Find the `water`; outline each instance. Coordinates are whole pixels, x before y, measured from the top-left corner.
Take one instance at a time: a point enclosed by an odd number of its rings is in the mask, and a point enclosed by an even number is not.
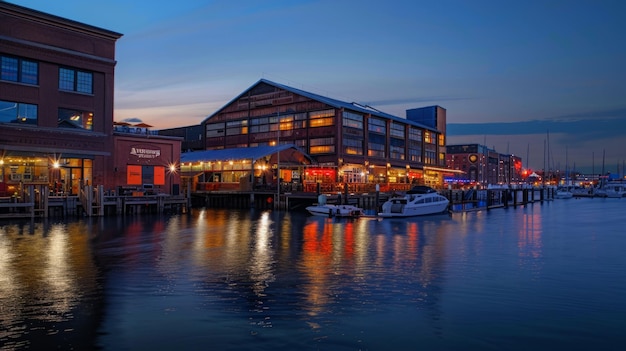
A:
[[[364,350],[621,350],[626,340],[626,234],[624,230],[626,199],[594,199],[559,200],[515,208],[408,219],[328,219],[297,212],[198,210],[186,215],[91,218],[72,221],[0,222],[0,349],[106,350]]]

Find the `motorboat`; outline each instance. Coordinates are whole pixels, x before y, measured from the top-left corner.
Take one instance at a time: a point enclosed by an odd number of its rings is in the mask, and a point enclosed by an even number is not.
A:
[[[428,215],[442,213],[448,210],[449,204],[449,200],[445,197],[437,193],[435,189],[425,186],[417,186],[400,196],[393,196],[382,205],[382,211],[377,214],[381,217],[407,217]]]
[[[362,216],[364,214],[363,209],[353,205],[341,204],[336,205],[334,204],[328,204],[326,201],[326,196],[322,194],[318,196],[318,203],[306,207],[306,209],[310,214],[315,215],[330,217],[349,217],[354,218]]]

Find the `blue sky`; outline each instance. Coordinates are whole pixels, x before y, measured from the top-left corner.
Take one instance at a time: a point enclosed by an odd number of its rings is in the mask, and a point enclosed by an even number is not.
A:
[[[125,34],[117,43],[115,119],[138,118],[160,129],[197,124],[261,78],[342,100],[365,103],[403,118],[406,109],[438,104],[448,110],[448,143],[478,143],[521,156],[525,166],[540,170],[546,164],[551,167],[584,169],[600,172],[604,156],[605,170],[617,173],[626,159],[626,43],[622,35],[626,32],[626,2],[618,0],[508,1],[457,0],[425,1],[318,0],[216,1],[187,0],[178,2],[154,0],[92,2],[76,1],[12,0],[17,4]],[[544,151],[548,130],[551,154],[545,162]]]

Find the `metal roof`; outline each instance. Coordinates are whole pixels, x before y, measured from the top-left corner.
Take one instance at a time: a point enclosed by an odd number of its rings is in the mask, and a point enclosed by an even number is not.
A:
[[[203,123],[216,115],[227,106],[236,101],[246,94],[253,88],[259,84],[263,83],[315,100],[322,102],[335,108],[342,108],[349,110],[384,118],[408,124],[436,132],[437,130],[431,127],[426,126],[420,123],[386,113],[378,110],[370,106],[361,104],[354,102],[346,102],[302,90],[278,83],[270,81],[266,79],[261,79],[230,101],[223,107],[206,118]]]
[[[187,152],[181,154],[181,163],[207,162],[222,161],[249,159],[253,162],[263,157],[287,150],[292,149],[296,152],[300,153],[311,162],[313,162],[312,158],[298,147],[292,144],[283,144],[285,145],[271,146],[264,146],[240,148],[234,148],[214,150],[210,150]],[[286,162],[289,160],[283,160]]]

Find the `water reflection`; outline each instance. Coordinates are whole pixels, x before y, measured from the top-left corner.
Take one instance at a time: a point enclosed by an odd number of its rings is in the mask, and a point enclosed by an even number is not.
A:
[[[418,344],[427,349],[516,349],[513,340],[535,340],[534,346],[549,338],[576,345],[563,337],[567,331],[579,331],[584,316],[603,328],[593,334],[611,337],[626,303],[622,297],[624,265],[620,249],[625,242],[616,230],[599,231],[598,219],[612,210],[613,229],[622,227],[614,207],[597,209],[573,221],[570,208],[555,205],[410,219],[343,219],[316,217],[301,213],[247,210],[237,211],[206,209],[183,215],[80,219],[63,223],[0,223],[0,344],[7,348],[43,348],[50,343],[61,349],[193,349],[205,344],[218,349],[387,349],[392,339],[396,349],[414,349]],[[586,287],[595,287],[602,299],[587,299],[591,293]],[[550,313],[557,309],[567,320]]]
[[[0,322],[0,344],[8,348],[37,348],[56,340],[61,345],[85,346],[82,339],[76,339],[65,345],[63,333],[78,331],[86,337],[95,333],[89,329],[89,317],[80,314],[83,304],[92,304],[91,298],[99,289],[97,271],[94,265],[89,244],[90,231],[86,223],[54,224],[29,223],[9,225],[0,227]]]

